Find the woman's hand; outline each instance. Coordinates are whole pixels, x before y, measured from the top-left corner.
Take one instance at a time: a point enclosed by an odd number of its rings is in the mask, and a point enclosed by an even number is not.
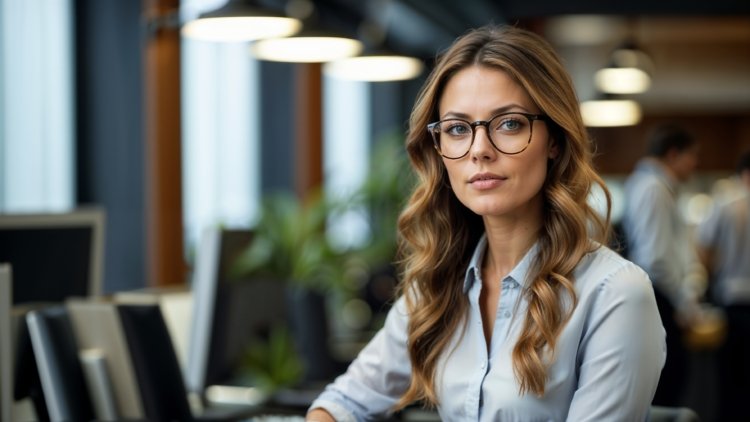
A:
[[[336,422],[334,418],[325,410],[321,408],[316,408],[307,413],[306,418],[305,417],[306,422]]]

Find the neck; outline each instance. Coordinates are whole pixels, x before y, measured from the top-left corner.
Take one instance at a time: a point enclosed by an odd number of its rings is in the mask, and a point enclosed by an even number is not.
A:
[[[488,243],[487,250],[485,254],[484,265],[494,274],[500,277],[507,275],[521,260],[537,240],[541,226],[541,222],[537,222],[533,225],[531,222],[499,225],[485,222],[485,227]]]

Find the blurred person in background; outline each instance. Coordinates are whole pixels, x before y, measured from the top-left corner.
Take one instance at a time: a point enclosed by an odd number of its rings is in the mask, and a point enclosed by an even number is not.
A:
[[[414,403],[435,407],[443,421],[569,420],[573,421],[646,420],[665,357],[665,339],[648,274],[604,245],[609,229],[609,209],[603,219],[587,200],[595,186],[602,187],[610,205],[608,190],[592,165],[592,145],[582,120],[573,84],[553,48],[537,34],[510,26],[487,26],[462,35],[439,59],[419,95],[411,115],[406,150],[419,179],[398,223],[402,271],[400,293],[382,328],[342,376],[338,377],[311,406],[307,421],[370,421]]]
[[[674,125],[663,125],[653,129],[647,137],[647,155],[638,161],[634,170],[625,182],[625,210],[621,221],[629,253],[628,258],[645,270],[653,283],[660,314],[667,334],[667,360],[653,401],[654,405],[671,406],[681,406],[689,376],[688,353],[683,341],[683,332],[699,322],[701,313],[699,302],[705,288],[705,271],[701,265],[689,227],[684,220],[678,206],[677,198],[680,185],[687,181],[695,170],[698,160],[698,145],[694,137],[682,128]]]
[[[696,238],[701,256],[711,275],[714,302],[724,309],[727,320],[727,337],[719,352],[719,378],[721,391],[719,397],[719,415],[721,421],[740,420],[748,416],[747,403],[750,395],[750,150],[741,156],[737,166],[737,177],[741,190],[739,195],[716,205],[707,219],[699,225]]]

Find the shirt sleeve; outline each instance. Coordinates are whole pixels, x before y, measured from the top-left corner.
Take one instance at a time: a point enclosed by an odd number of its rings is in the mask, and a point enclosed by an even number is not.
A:
[[[384,326],[373,338],[352,363],[344,374],[328,385],[324,391],[312,404],[310,409],[323,408],[333,415],[338,422],[373,420],[389,413],[394,405],[408,387],[410,381],[411,367],[406,347],[408,318],[404,299],[400,298],[389,312]]]
[[[630,264],[614,274],[609,280],[605,280],[587,303],[579,305],[588,307],[587,321],[578,352],[578,381],[567,419],[571,421],[642,421],[646,420],[666,357],[665,334],[657,308],[652,287],[647,275],[637,266]]]
[[[696,233],[696,241],[699,246],[705,248],[712,248],[716,241],[717,236],[719,232],[719,226],[720,208],[716,205],[706,218],[702,223],[697,226]]]

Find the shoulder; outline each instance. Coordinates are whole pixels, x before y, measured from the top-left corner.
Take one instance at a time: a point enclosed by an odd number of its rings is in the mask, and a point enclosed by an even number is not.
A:
[[[631,190],[634,194],[646,197],[657,195],[661,195],[669,193],[669,189],[667,184],[663,180],[658,177],[653,175],[649,175],[640,179],[637,184],[633,186]]]
[[[642,176],[632,177],[625,186],[625,194],[628,199],[628,208],[638,208],[663,201],[671,196],[668,185],[656,175],[647,174]]]
[[[750,211],[750,197],[739,197],[716,202],[707,216],[698,226],[697,230],[699,241],[704,241],[705,239],[714,237],[717,233],[721,225],[730,225],[729,230],[731,230],[731,224],[745,219]]]
[[[600,245],[596,249],[584,256],[575,271],[575,284],[580,301],[589,296],[595,296],[605,292],[622,299],[637,300],[654,296],[652,284],[646,272],[635,264],[621,256],[606,246]]]
[[[750,211],[750,192],[744,194],[720,204],[717,208],[718,208],[720,213],[726,214],[733,217],[736,216],[746,217]]]

